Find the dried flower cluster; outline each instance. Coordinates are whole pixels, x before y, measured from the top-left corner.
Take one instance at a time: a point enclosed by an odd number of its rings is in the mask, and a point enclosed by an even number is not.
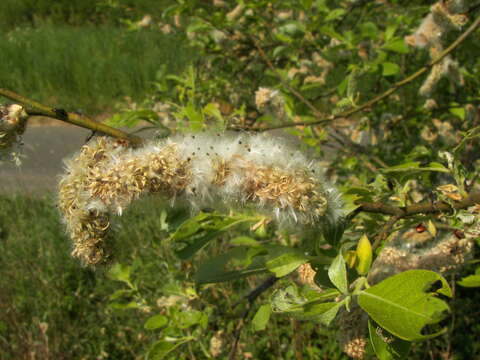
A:
[[[415,229],[411,229],[401,232],[395,234],[393,239],[386,245],[375,261],[369,274],[368,279],[370,284],[375,284],[395,274],[412,269],[423,269],[430,270],[442,273],[458,270],[468,259],[472,258],[474,243],[471,237],[465,235],[459,232],[449,232],[443,231],[439,232],[434,236],[422,227]]]
[[[410,45],[419,48],[426,48],[429,52],[431,59],[436,59],[444,49],[443,42],[446,35],[453,30],[457,30],[467,23],[468,17],[462,13],[466,11],[464,0],[453,0],[445,1],[441,0],[431,6],[431,11],[424,19],[415,33],[405,38],[406,42]],[[457,62],[448,54],[438,63],[433,66],[429,75],[421,87],[419,91],[422,96],[429,96],[442,77],[448,76],[455,85],[459,85],[463,84],[463,78],[459,71]]]
[[[23,107],[17,104],[12,104],[7,106],[0,106],[0,152],[9,152],[12,146],[18,143],[22,134],[25,132],[28,115]]]
[[[311,267],[310,263],[308,263],[301,265],[297,270],[297,272],[299,276],[299,282],[304,285],[307,285],[314,288],[318,288],[314,280],[316,274],[315,270]]]
[[[339,339],[338,339],[343,351],[348,356],[354,359],[363,359],[366,352],[366,346],[368,342],[367,337],[367,331],[368,315],[356,304],[354,304],[349,311],[343,308],[340,312],[338,317],[339,335]]]
[[[336,217],[339,213],[339,203],[337,193],[322,178],[321,169],[300,152],[283,141],[266,136],[228,133],[209,134],[204,133],[176,136],[166,140],[146,143],[143,147],[135,149],[126,147],[111,139],[98,137],[86,144],[77,155],[66,163],[68,173],[60,180],[59,197],[59,207],[64,216],[68,231],[74,243],[73,255],[81,259],[88,264],[96,264],[106,260],[111,214],[120,214],[130,203],[144,194],[161,194],[174,203],[187,203],[194,211],[206,207],[222,209],[254,207],[256,211],[271,213],[280,221],[308,225],[318,224],[325,216]]]
[[[283,97],[278,90],[273,90],[269,88],[260,87],[255,93],[255,100],[256,106],[259,112],[273,115],[277,119],[280,121],[286,119],[285,102]]]

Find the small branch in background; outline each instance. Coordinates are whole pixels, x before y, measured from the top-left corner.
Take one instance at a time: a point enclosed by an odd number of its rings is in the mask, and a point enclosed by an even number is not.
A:
[[[388,236],[392,228],[395,224],[396,222],[400,220],[401,216],[396,216],[394,215],[385,223],[380,231],[376,237],[372,246],[373,250],[377,249],[380,245]]]
[[[329,123],[340,118],[347,118],[355,114],[369,109],[376,104],[387,98],[401,88],[417,79],[429,71],[433,66],[437,64],[464,42],[480,25],[480,17],[478,17],[467,30],[463,33],[452,43],[436,58],[425,65],[414,73],[408,76],[402,80],[396,83],[383,93],[378,95],[359,106],[343,112],[333,115],[323,116],[317,108],[307,100],[299,93],[283,80],[283,77],[279,76],[279,78],[286,88],[290,91],[313,112],[313,115],[319,120],[313,121],[290,122],[266,128],[260,128],[256,127],[248,130],[261,132],[297,126],[314,126]],[[255,39],[255,44],[261,56],[269,68],[278,74],[268,57]]]
[[[322,117],[323,115],[311,102],[302,95],[295,89],[289,85],[287,81],[284,80],[282,75],[278,71],[268,57],[259,43],[256,39],[252,38],[252,41],[264,62],[265,62],[272,72],[273,71],[275,73],[285,87],[299,100],[304,104],[311,110],[315,117]],[[266,129],[263,130],[259,129],[248,129],[253,130],[265,131]]]
[[[95,132],[99,132],[119,139],[126,140],[135,145],[139,145],[143,142],[142,138],[132,135],[93,120],[87,117],[75,113],[67,112],[63,109],[52,108],[48,106],[35,101],[18,94],[8,89],[0,88],[0,96],[2,96],[16,102],[25,107],[27,114],[31,116],[35,115],[49,117],[91,130]]]
[[[465,198],[460,201],[450,204],[442,201],[434,202],[424,202],[410,205],[403,207],[399,207],[386,204],[379,202],[369,203],[365,202],[359,203],[360,207],[355,211],[359,212],[378,213],[380,214],[391,215],[399,219],[410,216],[420,214],[450,213],[454,210],[461,210],[480,203],[480,192],[475,192],[470,194]]]
[[[237,357],[238,344],[240,339],[240,336],[253,304],[258,297],[264,292],[273,286],[273,285],[280,279],[274,276],[271,276],[262,283],[240,299],[235,303],[233,304],[233,308],[234,308],[246,299],[248,302],[247,307],[242,316],[235,329],[234,334],[234,342],[230,351],[228,359],[231,360],[235,360]]]

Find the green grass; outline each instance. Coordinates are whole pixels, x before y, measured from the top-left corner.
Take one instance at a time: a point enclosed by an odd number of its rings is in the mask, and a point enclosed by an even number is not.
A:
[[[31,98],[73,111],[80,110],[90,113],[108,112],[114,103],[127,96],[135,100],[142,100],[153,88],[153,83],[162,66],[167,67],[167,73],[179,73],[185,65],[192,60],[193,52],[185,48],[182,35],[164,35],[157,30],[127,31],[123,29],[109,26],[96,27],[92,26],[75,27],[59,26],[44,26],[39,28],[27,28],[0,35],[0,82],[2,86],[11,89]]]
[[[118,1],[98,0],[3,0],[0,3],[0,16],[2,20],[0,23],[0,30],[4,31],[8,31],[18,27],[29,26],[38,26],[47,23],[55,24],[84,25],[87,23],[98,24],[118,24],[121,19],[126,19],[137,20],[147,13],[159,18],[163,10],[173,2],[172,0],[124,0]]]

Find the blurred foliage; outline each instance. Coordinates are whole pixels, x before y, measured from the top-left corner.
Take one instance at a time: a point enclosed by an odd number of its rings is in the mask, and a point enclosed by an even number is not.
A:
[[[0,30],[5,31],[13,30],[18,27],[25,27],[40,26],[46,24],[82,26],[87,24],[94,25],[120,25],[124,21],[128,19],[133,21],[141,19],[145,13],[150,13],[159,17],[164,8],[172,4],[173,0],[57,0],[53,2],[46,0],[5,0],[0,3],[0,14],[2,14],[3,21],[0,25]]]

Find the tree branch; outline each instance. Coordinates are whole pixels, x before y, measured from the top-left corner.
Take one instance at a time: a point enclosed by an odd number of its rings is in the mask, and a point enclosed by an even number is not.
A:
[[[450,204],[442,201],[431,203],[433,202],[424,202],[410,205],[403,207],[398,207],[378,202],[371,203],[363,202],[357,204],[361,206],[356,211],[361,212],[376,213],[390,215],[399,218],[396,220],[409,216],[420,214],[425,214],[446,213],[467,208],[476,204],[480,203],[480,192],[475,192],[470,194],[465,198],[460,201]]]
[[[74,113],[66,112],[65,110],[53,108],[30,99],[16,93],[8,89],[0,88],[0,96],[2,96],[16,102],[25,107],[27,114],[32,116],[37,115],[53,118],[62,121],[91,130],[95,132],[100,132],[116,138],[126,140],[134,144],[140,144],[143,142],[142,138],[127,133],[95,121],[85,116]]]
[[[246,299],[248,302],[247,307],[242,316],[235,329],[234,334],[234,341],[231,349],[229,355],[229,360],[235,360],[237,355],[238,345],[240,338],[246,319],[247,319],[253,304],[258,297],[264,292],[274,285],[279,279],[275,276],[271,276],[258,286],[243,297],[233,305],[233,309],[241,302]]]
[[[314,126],[328,123],[340,118],[347,118],[359,112],[365,111],[381,101],[387,98],[402,87],[412,82],[429,71],[431,67],[443,60],[447,55],[451,53],[471,35],[480,25],[480,15],[466,31],[462,34],[436,58],[412,74],[397,83],[381,94],[367,101],[361,105],[335,115],[322,116],[316,107],[307,100],[294,89],[293,89],[281,78],[282,83],[301,101],[311,110],[313,114],[319,120],[312,121],[290,122],[266,128],[255,127],[248,130],[261,132],[297,126]],[[276,72],[273,65],[259,45],[255,42],[260,55],[270,69]]]

